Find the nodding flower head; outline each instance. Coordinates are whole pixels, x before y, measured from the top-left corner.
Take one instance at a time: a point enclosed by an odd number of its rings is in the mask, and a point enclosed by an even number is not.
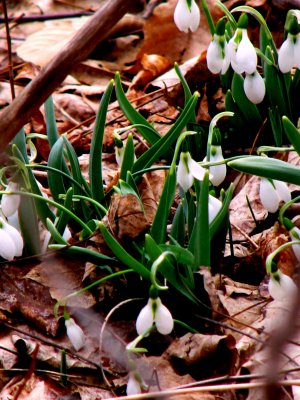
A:
[[[206,57],[207,61],[207,66],[210,71],[215,74],[225,74],[229,68],[230,62],[230,57],[229,53],[228,44],[225,35],[225,19],[223,18],[218,21],[216,28],[216,32],[213,36],[213,39],[209,45],[208,48]]]
[[[231,65],[235,72],[241,74],[245,72],[248,74],[252,74],[255,72],[257,65],[257,56],[256,51],[248,36],[247,30],[248,18],[245,14],[240,17],[238,24],[238,27],[234,35],[230,40],[228,45],[229,47],[229,52],[231,63]]]
[[[196,31],[200,23],[200,11],[198,6],[194,0],[178,0],[174,13],[174,21],[179,30],[188,33],[189,29],[193,32]]]
[[[75,322],[73,318],[69,318],[65,320],[66,331],[67,335],[75,350],[78,351],[84,346],[85,340],[85,335],[83,331],[79,325]]]
[[[14,194],[5,194],[5,192],[2,196],[1,201],[1,209],[3,213],[7,218],[11,216],[18,210],[20,203],[20,195]],[[8,192],[18,191],[19,190],[19,186],[16,182],[10,181],[7,186],[7,187],[5,191]]]
[[[291,21],[289,26],[287,30],[288,32],[286,39],[283,43],[278,52],[278,65],[281,72],[284,73],[290,72],[291,69],[295,66],[300,70],[300,36],[297,18],[293,18]]]
[[[177,170],[177,182],[185,192],[193,185],[194,178],[199,180],[203,180],[205,169],[199,165],[196,161],[193,160],[189,152],[181,152],[180,159]]]
[[[219,186],[224,180],[226,176],[227,168],[225,163],[219,165],[211,166],[209,167],[209,171],[211,175],[210,180],[214,186]],[[212,145],[210,149],[210,162],[217,162],[225,160],[222,153],[222,149],[221,145]]]
[[[275,271],[277,272],[271,274],[270,280],[268,286],[269,293],[273,299],[278,301],[285,302],[290,301],[296,297],[298,292],[298,289],[292,278],[287,275],[283,274],[280,270]]]
[[[22,255],[24,243],[23,244],[23,239],[21,235],[17,229],[7,223],[4,219],[0,217],[0,256],[5,259],[9,261],[13,260],[14,258]]]
[[[171,314],[167,307],[163,305],[159,297],[155,298],[149,298],[147,305],[143,307],[138,316],[136,323],[136,328],[139,335],[143,334],[155,324],[158,332],[164,335],[168,334],[173,330],[174,322]]]
[[[250,74],[246,74],[244,81],[244,85],[243,85],[245,93],[247,97],[252,103],[257,104],[261,103],[263,101],[265,94],[266,91],[265,84],[264,80],[260,74],[255,69],[254,73]]]
[[[276,212],[278,209],[281,201],[287,202],[291,200],[291,194],[289,189],[286,183],[281,181],[274,180],[270,180],[265,178],[261,178],[260,187],[260,199],[262,204],[266,210],[272,213]]]

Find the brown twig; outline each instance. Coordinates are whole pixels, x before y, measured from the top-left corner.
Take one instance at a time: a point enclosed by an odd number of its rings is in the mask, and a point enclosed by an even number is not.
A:
[[[4,14],[4,19],[6,34],[7,47],[8,57],[8,64],[9,76],[11,92],[12,100],[15,98],[14,77],[13,65],[12,56],[12,52],[11,41],[9,23],[9,19],[8,15],[7,10],[6,0],[2,0],[2,6]]]
[[[7,108],[2,111],[0,115],[0,152],[4,151],[8,144],[23,126],[27,123],[31,116],[45,101],[70,72],[75,64],[85,59],[99,43],[108,37],[110,31],[119,20],[123,17],[125,13],[134,11],[142,4],[141,0],[108,0],[103,3],[95,14],[77,33],[63,49],[42,69],[40,73]]]

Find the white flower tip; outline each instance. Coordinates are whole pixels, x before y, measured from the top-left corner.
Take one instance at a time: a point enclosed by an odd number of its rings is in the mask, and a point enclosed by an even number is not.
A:
[[[279,301],[284,302],[291,301],[297,296],[298,290],[298,289],[292,278],[287,275],[283,274],[279,269],[278,271],[278,276],[279,280],[278,281],[271,276],[268,286],[269,293],[273,299]]]
[[[152,326],[154,322],[152,310],[151,299],[149,299],[147,305],[143,307],[138,316],[136,322],[136,328],[138,335],[140,335],[144,333]]]
[[[133,373],[130,373],[127,385],[126,392],[128,396],[133,395],[141,394],[142,390],[141,391],[141,386],[137,379],[135,377]]]
[[[157,309],[155,315],[155,322],[158,332],[164,335],[168,335],[173,329],[174,325],[174,321],[172,316],[169,310],[166,306],[162,304],[160,299],[158,297],[157,299]]]
[[[75,323],[74,318],[70,318],[66,320],[65,319],[65,323],[67,335],[73,346],[76,351],[79,351],[83,346],[84,348],[85,340],[85,335],[83,331],[79,325]]]

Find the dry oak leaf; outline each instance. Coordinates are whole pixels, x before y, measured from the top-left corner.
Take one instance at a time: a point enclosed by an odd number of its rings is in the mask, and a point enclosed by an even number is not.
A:
[[[113,194],[107,216],[110,228],[118,239],[122,239],[126,237],[133,238],[137,237],[144,231],[149,228],[154,218],[157,207],[157,203],[154,196],[152,189],[146,177],[143,177],[138,187],[139,189],[141,201],[135,194],[124,194],[126,195],[117,194]]]

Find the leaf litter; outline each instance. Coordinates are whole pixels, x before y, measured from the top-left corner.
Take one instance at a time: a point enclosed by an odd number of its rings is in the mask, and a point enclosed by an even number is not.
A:
[[[110,281],[92,291],[72,297],[68,305],[84,330],[87,342],[84,349],[75,354],[64,332],[62,320],[54,318],[53,309],[56,301],[85,286],[102,273],[94,266],[55,253],[51,256],[43,255],[39,260],[31,259],[1,265],[0,314],[2,325],[0,340],[1,376],[1,399],[90,399],[107,398],[124,393],[128,365],[124,355],[126,345],[135,335],[133,323],[137,313],[135,301],[115,312],[107,321],[106,316],[110,307],[123,300],[137,283],[134,279],[121,282],[117,288]],[[226,247],[224,273],[213,276],[203,271],[206,292],[212,308],[213,321],[204,317],[201,326],[202,333],[185,333],[178,327],[169,338],[154,337],[157,347],[151,346],[151,339],[146,339],[149,356],[137,356],[137,366],[152,391],[183,387],[214,378],[222,378],[221,382],[227,382],[228,377],[235,376],[236,380],[248,374],[264,374],[269,360],[269,347],[264,345],[288,312],[282,305],[270,300],[266,288],[264,264],[266,257],[277,247],[288,240],[287,233],[271,221],[265,226],[267,215],[259,201],[259,178],[238,176],[243,182],[240,191],[236,180],[236,194],[230,204],[234,254]],[[118,69],[129,79],[123,83],[129,88],[128,96],[139,111],[157,126],[162,134],[167,131],[178,115],[177,107],[183,99],[182,90],[171,68],[175,60],[179,62],[192,89],[200,88],[202,95],[197,119],[209,122],[211,107],[222,107],[223,99],[218,81],[207,71],[203,56],[211,37],[205,22],[195,34],[187,35],[178,31],[173,22],[173,13],[176,1],[170,0],[155,7],[152,15],[144,21],[142,16],[128,15],[89,60],[75,66],[72,74],[54,94],[56,117],[60,133],[65,132],[78,153],[83,175],[89,166],[88,153],[97,107],[108,81]],[[20,69],[16,84],[17,96],[24,84],[37,74],[39,67],[45,65],[61,45],[79,29],[82,19],[71,18],[56,22],[35,22],[19,25],[12,31],[14,64]],[[133,195],[113,195],[106,223],[121,241],[136,237],[150,226],[165,179],[164,170],[148,174],[143,180],[141,191],[145,215]],[[112,130],[128,125],[116,102],[109,106],[104,143],[103,163],[105,184],[110,189],[118,180],[118,171],[113,152]],[[100,2],[76,1],[69,2],[20,2],[9,6],[11,15],[41,15],[55,12],[66,13],[95,10]],[[299,379],[299,336],[297,319],[295,332],[283,349],[278,368],[286,379]],[[245,392],[237,391],[181,395],[175,398],[212,400],[221,398],[232,399],[263,399],[262,389],[255,388]],[[280,254],[278,264],[285,273],[291,276],[295,273],[295,257],[289,248]],[[45,118],[42,110],[26,127],[27,132],[45,133]],[[67,350],[68,386],[62,385],[59,370],[61,366],[62,348]],[[6,82],[1,82],[0,106],[3,107],[11,102],[9,87]],[[292,386],[290,392],[283,392],[282,398],[300,398],[298,386]],[[49,150],[43,141],[37,147],[42,161],[47,159]],[[94,247],[105,245],[101,237],[95,237],[88,243]],[[6,48],[1,51],[1,67],[7,66]],[[266,7],[266,1],[243,2],[256,7]],[[299,157],[291,152],[290,162],[299,165]],[[137,151],[143,152],[146,144],[136,142]],[[212,97],[208,87],[209,83],[214,87]],[[255,275],[254,283],[249,281],[249,274]],[[46,45],[49,51],[41,52],[40,48]],[[18,42],[19,37],[25,40],[23,45]],[[145,296],[145,288],[141,288],[141,296]],[[294,185],[290,188],[296,192],[298,188]]]

